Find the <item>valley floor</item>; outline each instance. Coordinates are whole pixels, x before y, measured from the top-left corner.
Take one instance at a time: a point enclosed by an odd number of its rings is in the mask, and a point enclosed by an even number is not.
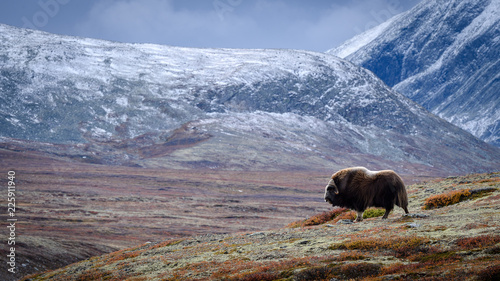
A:
[[[205,170],[200,169],[182,170],[151,169],[85,164],[48,157],[44,154],[28,151],[16,152],[0,149],[0,161],[1,173],[7,177],[9,171],[15,171],[16,197],[16,261],[17,271],[14,275],[5,269],[0,271],[0,280],[17,280],[26,275],[56,269],[81,260],[127,248],[150,241],[155,242],[196,235],[260,231],[282,227],[295,220],[303,219],[316,213],[328,210],[328,205],[322,199],[323,189],[330,172],[311,172],[301,171],[279,172],[252,172]],[[0,245],[3,253],[7,253],[10,246],[5,242]],[[0,217],[5,224],[9,218],[7,212],[3,212]],[[2,254],[0,261],[5,265],[9,258]],[[5,211],[7,211],[7,201],[5,197]]]

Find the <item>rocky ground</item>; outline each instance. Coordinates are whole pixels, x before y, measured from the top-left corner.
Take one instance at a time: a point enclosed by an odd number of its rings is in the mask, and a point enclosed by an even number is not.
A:
[[[76,263],[60,269],[30,276],[22,280],[348,280],[498,280],[500,273],[500,173],[478,174],[421,182],[407,187],[410,204],[410,216],[402,216],[403,211],[397,207],[385,221],[379,217],[367,218],[359,223],[352,223],[353,212],[342,209],[334,209],[291,224],[286,227],[263,231],[246,231],[229,234],[217,234],[199,235],[143,244]],[[372,215],[378,211],[371,210]]]

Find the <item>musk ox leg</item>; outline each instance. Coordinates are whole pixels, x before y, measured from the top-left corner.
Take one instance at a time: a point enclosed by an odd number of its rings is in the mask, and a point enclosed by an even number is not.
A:
[[[357,211],[357,216],[355,220],[355,221],[360,222],[363,220],[363,215],[364,211]]]
[[[387,219],[389,214],[392,210],[392,208],[387,208],[386,207],[385,212],[382,218],[383,219]]]

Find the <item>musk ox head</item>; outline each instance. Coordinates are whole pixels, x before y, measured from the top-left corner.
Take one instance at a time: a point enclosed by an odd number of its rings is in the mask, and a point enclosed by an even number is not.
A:
[[[379,207],[387,209],[383,217],[387,218],[394,205],[401,207],[408,214],[407,206],[408,205],[406,189],[402,180],[395,172],[390,170],[376,171],[371,171],[363,167],[354,167],[341,170],[333,174],[325,189],[324,200],[334,206],[349,208],[357,211],[358,215],[355,221],[361,221],[363,212],[369,207]]]
[[[325,195],[324,197],[326,202],[327,202],[333,205],[335,201],[335,195],[339,195],[339,191],[337,186],[335,183],[334,179],[331,179],[328,183],[325,189]]]

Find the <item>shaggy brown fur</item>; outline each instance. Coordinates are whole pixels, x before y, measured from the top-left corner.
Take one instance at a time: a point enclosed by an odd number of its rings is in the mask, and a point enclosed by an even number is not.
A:
[[[394,205],[401,207],[408,215],[408,200],[405,186],[401,178],[393,170],[371,171],[363,167],[351,167],[353,168],[342,169],[334,174],[325,189],[325,201],[335,206],[346,207],[354,210],[358,213],[356,221],[362,221],[362,213],[369,207],[381,207],[386,209],[383,219],[387,218]]]

